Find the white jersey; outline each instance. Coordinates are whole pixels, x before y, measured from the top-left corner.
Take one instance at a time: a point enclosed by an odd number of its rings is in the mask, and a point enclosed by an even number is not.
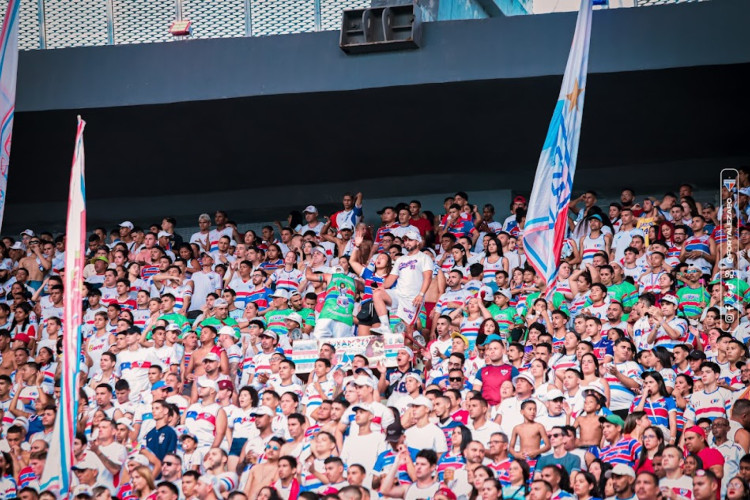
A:
[[[87,337],[93,333],[95,329],[94,324],[95,314],[98,312],[107,312],[107,308],[101,305],[95,309],[88,308],[84,315],[84,325],[82,329],[84,333],[84,337]]]
[[[189,309],[191,311],[199,310],[205,304],[207,295],[210,293],[214,293],[222,288],[222,280],[219,274],[213,271],[206,272],[202,271],[197,272],[192,274],[191,279],[193,282],[193,292]]]
[[[420,488],[415,482],[409,485],[404,497],[404,500],[410,500],[429,499],[433,497],[440,487],[441,485],[440,481],[435,481],[434,483],[424,488]]]
[[[152,350],[141,348],[134,351],[127,350],[118,353],[117,358],[116,373],[119,377],[128,381],[131,390],[130,397],[131,401],[136,401],[140,399],[141,393],[147,391],[149,387],[148,370],[152,365],[161,365],[164,372],[166,368]]]
[[[117,302],[118,293],[117,292],[116,287],[109,287],[104,286],[100,287],[101,297],[100,301],[103,305],[108,306]]]
[[[390,232],[394,237],[402,238],[407,232],[412,231],[419,233],[418,228],[409,224],[410,225],[403,226],[399,225],[391,229]]]
[[[209,236],[211,248],[210,248],[212,252],[218,249],[218,245],[220,237],[226,236],[230,239],[230,243],[233,238],[233,229],[229,226],[225,226],[223,230],[214,229],[209,232]],[[203,241],[205,242],[205,237],[203,237]]]
[[[217,403],[214,403],[204,406],[199,403],[195,403],[189,407],[186,412],[185,425],[189,432],[197,437],[199,447],[211,447],[214,441],[216,430],[216,420],[218,413],[221,408]]]
[[[151,313],[149,309],[142,309],[138,308],[130,311],[133,315],[134,325],[143,330],[151,317]]]
[[[148,349],[154,353],[154,355],[161,360],[162,365],[168,368],[171,365],[180,365],[182,360],[182,359],[177,350],[176,345],[172,346],[167,346],[166,344],[159,348],[154,347]]]
[[[427,271],[433,272],[434,263],[427,255],[422,252],[418,252],[413,255],[406,255],[397,259],[390,274],[398,277],[398,281],[394,291],[400,295],[406,297],[415,297],[420,293],[423,283],[424,278],[422,272]]]
[[[680,478],[674,479],[669,479],[665,477],[659,480],[659,488],[667,488],[672,491],[677,499],[681,498],[685,499],[689,499],[693,498],[692,492],[693,490],[693,485],[692,478],[683,474]]]
[[[86,351],[91,358],[93,362],[89,375],[93,376],[101,371],[100,364],[101,355],[110,347],[109,339],[110,335],[105,329],[104,335],[100,336],[95,334],[89,337],[88,344],[86,348]]]
[[[613,237],[611,247],[615,254],[615,261],[624,258],[625,249],[629,247],[634,236],[639,236],[644,237],[643,231],[637,228],[633,228],[629,230],[624,230],[620,229]]]

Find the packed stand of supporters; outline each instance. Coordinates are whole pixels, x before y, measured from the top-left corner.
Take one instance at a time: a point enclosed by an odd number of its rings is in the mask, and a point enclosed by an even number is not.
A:
[[[442,213],[424,212],[418,200],[386,207],[364,218],[361,194],[345,194],[341,210],[323,217],[313,205],[291,213],[286,222],[242,234],[224,211],[198,217],[198,230],[188,239],[176,234],[174,218],[142,229],[125,220],[113,231],[98,227],[88,239],[73,488],[74,498],[171,499],[356,500],[374,498],[453,500],[596,500],[681,500],[750,500],[750,385],[748,301],[748,175],[744,168],[739,179],[740,195],[732,211],[727,190],[712,200],[696,201],[688,184],[658,198],[637,198],[633,189],[624,189],[618,201],[602,207],[593,191],[571,201],[568,230],[556,279],[551,287],[527,263],[522,240],[527,200],[518,195],[497,219],[493,205],[476,206],[463,191],[446,199]],[[63,307],[64,237],[27,229],[17,237],[4,237],[0,246],[0,407],[2,415],[0,498],[55,498],[39,489],[58,410]],[[404,342],[390,368],[361,354],[343,363],[332,338],[402,334]],[[312,372],[300,373],[292,359],[296,341],[319,340]],[[740,238],[726,234],[732,216]]]

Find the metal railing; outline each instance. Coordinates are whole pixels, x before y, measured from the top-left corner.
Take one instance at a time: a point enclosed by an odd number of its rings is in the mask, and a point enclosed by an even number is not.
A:
[[[120,44],[164,42],[183,39],[242,37],[335,30],[339,29],[342,10],[346,8],[361,8],[370,6],[370,0],[22,0],[19,25],[19,49],[27,50]],[[172,21],[186,19],[191,21],[192,33],[186,36],[174,36],[167,31]],[[0,0],[0,12],[4,12],[9,0]]]
[[[341,12],[346,8],[362,8],[370,6],[370,0],[21,0],[19,32],[19,49],[26,50],[121,44],[165,42],[184,39],[241,37],[337,30],[340,26]],[[191,20],[193,32],[186,36],[172,36],[168,30],[171,22],[182,19]],[[636,0],[638,6],[688,2],[697,0]],[[0,0],[0,12],[4,13],[8,0]]]

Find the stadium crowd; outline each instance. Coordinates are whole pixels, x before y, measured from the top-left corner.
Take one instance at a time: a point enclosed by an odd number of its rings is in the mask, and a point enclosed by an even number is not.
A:
[[[497,220],[493,205],[475,206],[463,191],[445,199],[443,214],[424,212],[418,200],[381,208],[377,227],[365,223],[361,194],[344,194],[342,208],[327,218],[312,205],[261,231],[240,232],[224,211],[199,216],[197,231],[185,240],[175,232],[176,220],[168,217],[148,228],[124,221],[115,229],[96,228],[88,239],[77,430],[74,446],[73,499],[365,500],[376,497],[412,500],[601,500],[750,500],[750,384],[748,298],[750,229],[747,225],[750,169],[742,168],[736,204],[726,188],[713,200],[696,201],[688,184],[657,199],[624,188],[618,201],[602,207],[592,190],[570,202],[568,228],[557,276],[551,287],[527,264],[522,237],[528,200],[519,195]],[[39,488],[58,412],[63,305],[65,237],[29,229],[0,243],[0,411],[0,499],[55,499]],[[346,361],[336,347],[340,338],[389,335],[404,335],[392,367],[361,353]],[[319,340],[311,373],[301,373],[292,359],[295,341]]]

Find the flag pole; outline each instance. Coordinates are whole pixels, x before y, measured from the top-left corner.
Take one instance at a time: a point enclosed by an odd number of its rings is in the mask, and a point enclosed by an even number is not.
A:
[[[523,233],[524,248],[528,261],[538,274],[544,278],[549,291],[556,280],[561,252],[567,228],[568,212],[577,160],[586,84],[592,12],[592,0],[581,0],[575,31],[559,95],[540,157],[529,202],[525,227]]]
[[[18,32],[20,0],[10,0],[7,6],[0,36],[0,230],[2,229],[7,187],[15,104],[18,57]]]
[[[56,419],[54,435],[40,483],[41,490],[49,490],[56,494],[58,498],[67,498],[70,493],[72,469],[74,462],[73,448],[78,410],[78,381],[80,364],[83,285],[83,274],[85,251],[86,223],[84,149],[83,132],[86,124],[79,115],[69,190],[69,199],[66,230],[65,274],[64,283],[63,352],[61,356],[62,372],[60,404]]]

